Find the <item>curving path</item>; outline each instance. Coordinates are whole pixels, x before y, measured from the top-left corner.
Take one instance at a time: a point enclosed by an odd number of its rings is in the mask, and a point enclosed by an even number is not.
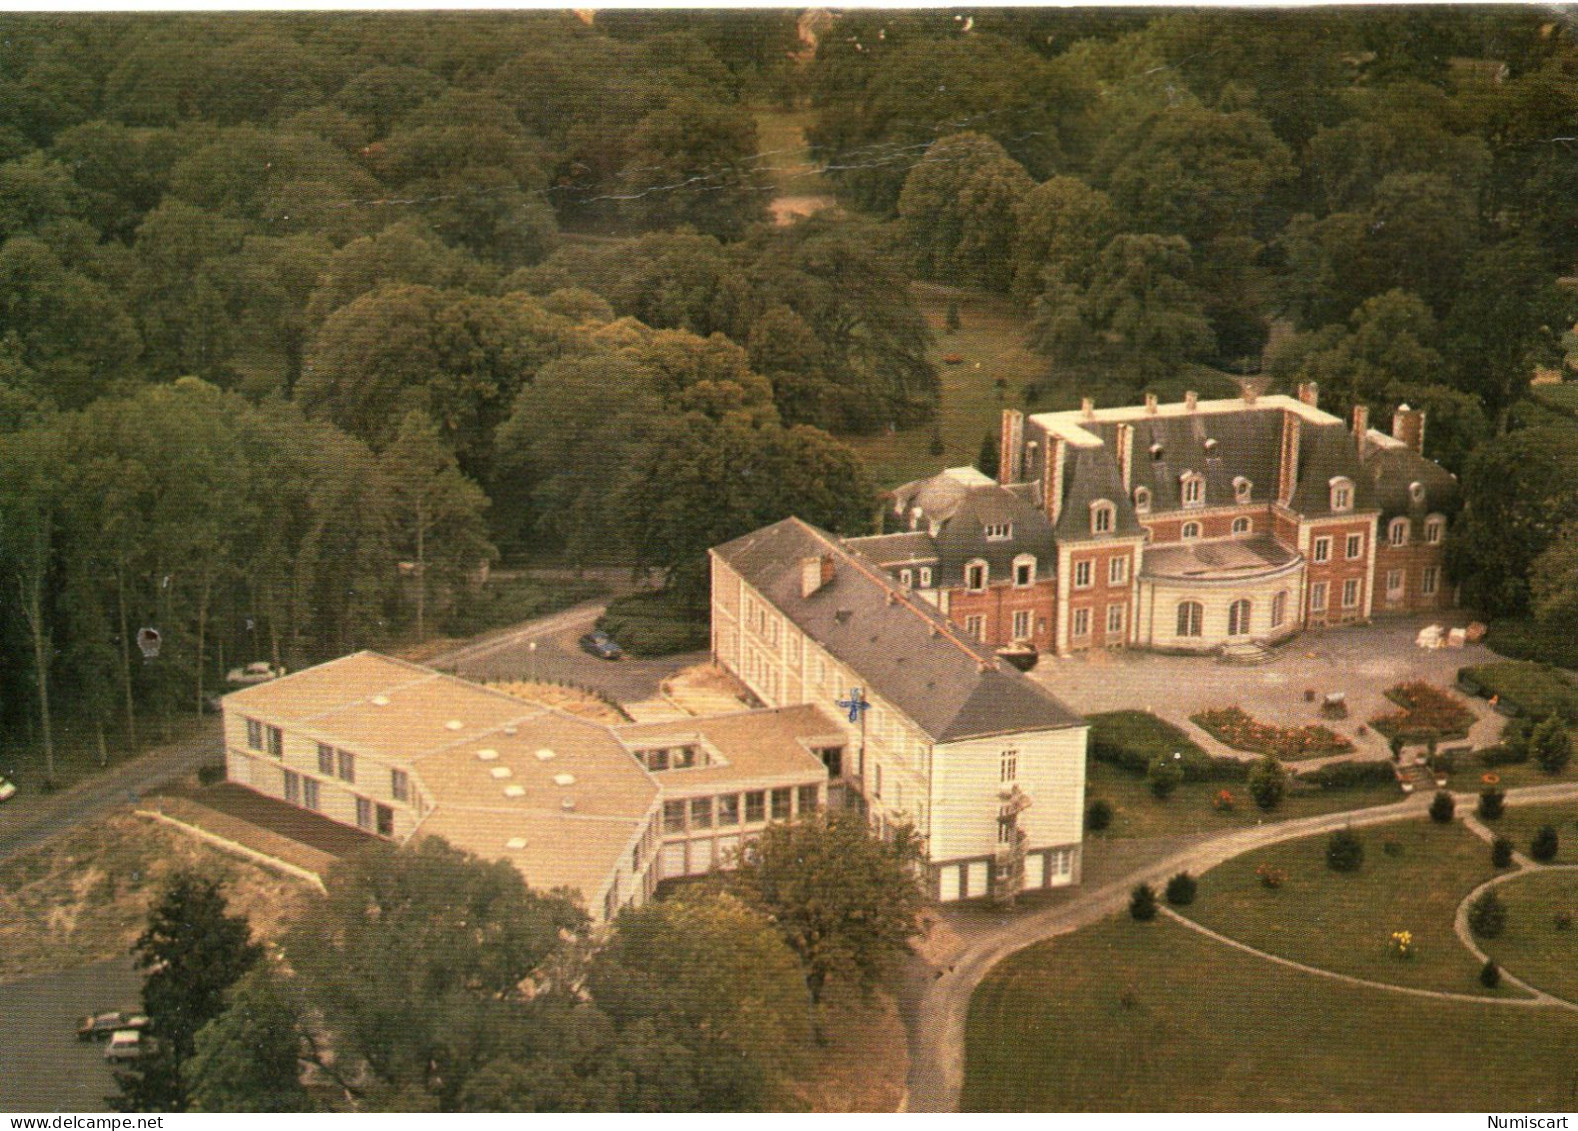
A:
[[[1140,882],[1159,884],[1182,869],[1197,874],[1244,853],[1276,843],[1329,832],[1342,827],[1363,827],[1426,815],[1432,794],[1421,792],[1396,803],[1223,832],[1202,838],[1053,906],[1016,917],[970,941],[947,968],[929,977],[905,1016],[909,1028],[910,1068],[902,1111],[956,1112],[964,1078],[964,1034],[970,1001],[977,986],[997,963],[1025,947],[1078,930],[1126,908],[1131,889]],[[1578,782],[1508,790],[1508,806],[1578,799]],[[1477,799],[1475,794],[1458,794],[1457,804],[1464,813]],[[1531,994],[1550,997],[1525,986]]]

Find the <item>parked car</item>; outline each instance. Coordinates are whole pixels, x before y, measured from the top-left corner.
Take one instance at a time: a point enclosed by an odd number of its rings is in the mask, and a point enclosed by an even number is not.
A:
[[[155,1051],[157,1042],[141,1029],[116,1029],[112,1034],[104,1053],[104,1060],[112,1062],[137,1060],[150,1055]]]
[[[0,774],[0,802],[8,800],[16,794],[18,786]]]
[[[580,647],[590,654],[605,660],[618,660],[624,655],[621,648],[605,631],[595,630],[582,636],[579,641]]]
[[[227,683],[236,685],[249,686],[269,681],[287,674],[283,665],[273,665],[266,661],[257,661],[238,668],[230,669],[226,677]]]
[[[77,1034],[80,1040],[87,1040],[106,1037],[117,1031],[126,1030],[143,1030],[149,1025],[149,1018],[143,1014],[122,1010],[102,1012],[83,1017],[78,1023]]]

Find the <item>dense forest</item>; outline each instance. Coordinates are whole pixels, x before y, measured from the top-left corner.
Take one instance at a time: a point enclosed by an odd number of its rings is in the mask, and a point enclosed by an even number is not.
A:
[[[1431,454],[1464,476],[1470,500],[1455,558],[1470,597],[1499,613],[1546,602],[1533,562],[1578,561],[1552,518],[1578,469],[1523,398],[1536,367],[1561,367],[1578,302],[1563,282],[1578,257],[1578,57],[1571,28],[1543,8],[1462,7],[1280,11],[685,12],[0,16],[0,721],[48,740],[52,715],[134,746],[142,718],[198,709],[226,657],[301,662],[429,634],[501,554],[654,569],[694,596],[704,548],[791,512],[844,533],[868,527],[877,486],[843,438],[926,425],[939,410],[932,330],[911,296],[912,280],[999,294],[1019,308],[1046,372],[1026,396],[1039,407],[1231,387],[1233,378],[1320,381],[1326,407],[1424,405]],[[774,223],[775,176],[790,157],[759,142],[765,116],[805,114],[809,154],[833,203],[808,220]],[[1510,519],[1472,501],[1533,469],[1526,516]],[[160,663],[143,664],[134,635],[152,625],[163,635]]]

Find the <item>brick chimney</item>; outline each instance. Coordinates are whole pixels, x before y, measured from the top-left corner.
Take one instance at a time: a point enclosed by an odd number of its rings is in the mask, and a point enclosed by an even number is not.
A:
[[[1367,436],[1369,428],[1369,410],[1367,405],[1358,404],[1353,407],[1352,422],[1352,432],[1358,453],[1362,460],[1366,452]]]
[[[1185,393],[1185,402],[1186,410],[1190,412],[1196,411],[1198,402],[1198,396],[1195,391],[1191,390]]]
[[[1005,485],[1018,481],[1022,475],[1022,446],[1024,426],[1024,412],[1012,409],[1005,409],[1002,414],[999,451],[998,482]]]
[[[801,586],[802,598],[808,598],[833,580],[836,572],[833,554],[828,553],[817,557],[809,557],[801,560]]]
[[[1285,506],[1290,503],[1298,482],[1301,439],[1301,419],[1293,412],[1283,411],[1283,428],[1277,497],[1278,502]]]
[[[1129,492],[1131,488],[1134,428],[1130,423],[1122,422],[1117,425],[1116,436],[1116,453],[1120,477],[1125,493]]]
[[[1392,422],[1392,436],[1405,444],[1415,452],[1422,455],[1426,418],[1426,412],[1422,409],[1413,409],[1405,402],[1395,410]]]
[[[1154,415],[1157,413],[1158,401],[1157,394],[1153,393],[1146,393],[1144,400],[1146,415]]]
[[[1082,398],[1081,407],[1081,415],[1083,419],[1088,420],[1094,419],[1094,401],[1091,397]]]
[[[1319,390],[1318,383],[1314,381],[1307,381],[1299,384],[1297,388],[1297,399],[1302,403],[1312,408],[1318,408],[1318,394]]]
[[[1063,465],[1065,444],[1063,438],[1048,434],[1042,472],[1042,497],[1043,509],[1049,522],[1055,527],[1059,519],[1062,507]]]

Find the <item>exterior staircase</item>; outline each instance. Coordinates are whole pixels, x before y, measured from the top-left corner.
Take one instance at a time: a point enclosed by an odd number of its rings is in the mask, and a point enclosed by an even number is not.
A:
[[[1225,663],[1250,664],[1263,664],[1275,659],[1275,653],[1261,641],[1246,639],[1241,641],[1230,641],[1222,645],[1219,652],[1219,659]]]

